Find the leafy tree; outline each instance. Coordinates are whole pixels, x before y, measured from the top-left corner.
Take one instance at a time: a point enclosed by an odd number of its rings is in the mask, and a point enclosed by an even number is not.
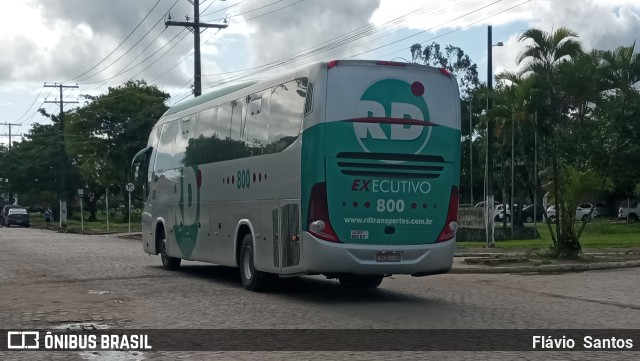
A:
[[[440,44],[434,43],[423,47],[419,42],[410,47],[412,62],[444,68],[456,77],[461,91],[462,103],[462,145],[461,164],[462,168],[461,177],[461,198],[471,194],[470,188],[473,188],[473,193],[479,195],[483,194],[483,186],[482,181],[484,172],[483,151],[483,137],[477,129],[486,100],[481,97],[479,90],[481,85],[478,76],[477,66],[461,48],[449,44],[442,52]],[[471,176],[471,167],[473,163],[473,175]],[[470,183],[473,178],[473,184]]]
[[[477,64],[473,63],[470,58],[461,48],[451,45],[447,45],[443,54],[439,44],[434,42],[424,47],[419,43],[412,45],[410,49],[412,56],[412,62],[445,68],[455,76],[458,81],[462,94],[468,94],[479,86],[480,82],[478,76]]]
[[[149,134],[154,124],[167,109],[165,102],[170,96],[156,87],[141,81],[130,81],[120,86],[109,89],[108,93],[97,97],[85,95],[88,101],[84,107],[77,109],[75,113],[69,115],[66,128],[67,150],[70,156],[80,169],[83,177],[82,185],[87,187],[84,194],[84,199],[91,215],[89,220],[95,220],[96,203],[104,194],[106,188],[117,184],[124,195],[124,187],[128,181],[128,172],[131,160],[138,151],[146,146]]]
[[[4,158],[1,168],[7,171],[10,175],[13,192],[19,193],[20,203],[24,205],[51,206],[55,215],[59,214],[59,202],[60,194],[62,190],[64,200],[69,202],[74,199],[75,189],[78,179],[78,170],[61,152],[59,126],[59,120],[57,116],[46,113],[43,109],[39,109],[41,113],[52,120],[54,124],[44,125],[35,123],[23,141],[14,143],[12,152]],[[64,188],[60,186],[61,169],[65,171],[65,181]],[[69,208],[68,214],[70,218],[71,213]]]

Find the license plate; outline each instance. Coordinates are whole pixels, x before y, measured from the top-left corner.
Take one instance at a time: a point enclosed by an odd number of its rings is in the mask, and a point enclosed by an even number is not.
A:
[[[368,231],[362,230],[352,230],[351,233],[351,239],[358,239],[365,240],[369,238],[369,234]]]
[[[400,262],[402,257],[401,256],[401,252],[377,252],[376,257],[376,262]]]

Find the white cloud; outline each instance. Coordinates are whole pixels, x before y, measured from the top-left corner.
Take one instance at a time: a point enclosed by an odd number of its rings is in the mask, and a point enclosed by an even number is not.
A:
[[[380,6],[371,19],[373,23],[379,26],[391,20],[402,17],[403,21],[401,26],[412,29],[433,30],[464,27],[472,24],[476,26],[487,25],[503,25],[518,20],[527,20],[534,17],[534,13],[531,7],[526,5],[526,0],[454,0],[446,2],[428,2],[417,0],[407,0],[403,1],[391,0],[382,0]],[[510,8],[514,8],[504,13],[500,12]]]
[[[358,28],[368,30],[354,38],[344,39],[343,45],[334,44],[322,52],[316,52],[307,57],[297,56],[298,64],[350,56],[397,40],[398,34],[390,31],[400,29],[407,33],[446,31],[463,28],[469,37],[456,45],[466,51],[484,72],[486,68],[487,50],[474,44],[485,39],[486,25],[493,24],[495,30],[517,23],[550,31],[563,25],[577,32],[585,48],[612,49],[621,45],[630,45],[640,33],[640,3],[636,0],[459,0],[444,2],[417,0],[368,0],[330,1],[320,0],[248,1],[230,0],[203,3],[203,14],[225,9],[203,17],[202,21],[210,22],[231,15],[229,27],[212,36],[215,30],[209,29],[202,34],[203,75],[227,73],[226,77],[236,77],[241,73],[228,73],[236,70],[279,61],[318,44],[331,41]],[[98,1],[76,0],[25,0],[5,2],[3,10],[6,15],[0,25],[0,47],[4,50],[0,62],[0,91],[30,98],[23,102],[11,100],[13,104],[30,104],[43,82],[63,81],[78,76],[107,56],[149,12],[157,0],[120,0]],[[174,1],[162,1],[124,45],[96,69],[81,78],[81,93],[106,91],[107,86],[115,86],[133,77],[146,79],[172,91],[180,89],[193,75],[193,57],[189,57],[182,63],[175,65],[193,51],[193,36],[188,32],[182,42],[165,54],[166,47],[134,69],[110,80],[101,88],[96,81],[114,76],[122,69],[140,62],[172,39],[182,29],[177,27],[164,28],[164,16]],[[522,47],[514,33],[506,39],[493,38],[506,44],[493,50],[494,70],[515,69],[515,59]],[[188,1],[180,0],[171,11],[173,19],[180,20],[194,11]],[[219,80],[220,76],[203,78],[203,83]],[[121,55],[119,60],[107,69],[102,69]],[[148,32],[148,36],[137,45],[132,45]],[[443,44],[448,43],[447,37],[435,40]],[[17,109],[13,113],[22,114],[26,109]],[[25,19],[29,19],[29,26],[24,26]],[[396,23],[387,23],[401,17]]]
[[[369,24],[369,20],[378,6],[380,2],[369,0],[332,1],[310,1],[298,2],[294,0],[286,1],[289,7],[247,22],[252,34],[247,38],[247,45],[250,50],[251,64],[258,65],[265,64],[279,60],[289,56],[295,55],[300,64],[323,59],[339,58],[358,49],[358,45],[352,42],[342,46],[323,44],[328,46],[326,50],[308,53],[308,49],[321,43],[333,40],[339,36]],[[262,2],[255,0],[244,3],[243,10],[256,9]],[[256,17],[258,13],[246,14],[247,18]]]

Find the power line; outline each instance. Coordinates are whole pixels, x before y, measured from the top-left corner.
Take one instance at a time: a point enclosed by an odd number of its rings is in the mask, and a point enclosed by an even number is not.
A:
[[[235,4],[219,9],[215,11],[210,12],[203,15],[200,17],[204,17],[212,14],[217,13],[223,10],[225,10],[229,8],[234,7],[243,3],[249,0],[242,0]],[[203,12],[204,12],[207,10],[205,9]]]
[[[283,66],[291,64],[308,57],[319,54],[320,52],[316,50],[312,50],[303,55],[297,53],[287,58],[261,66],[253,68],[255,71],[226,80],[225,83],[240,80],[248,76],[256,74],[261,72],[274,70]],[[443,26],[450,22],[480,11],[485,8],[501,1],[499,0],[487,5],[476,9],[463,15],[450,20],[430,29],[431,30],[437,27]],[[357,54],[347,57],[350,58],[391,45],[416,35],[423,33],[428,30],[425,30],[408,37],[406,37],[400,40],[388,43],[382,46]],[[322,52],[336,48],[336,46],[329,44]],[[525,4],[521,3],[504,11],[507,11],[513,8]],[[354,40],[350,40],[345,43],[350,43]],[[328,55],[336,53],[334,52]]]
[[[108,55],[95,65],[83,73],[79,75],[64,82],[65,83],[72,81],[81,77],[97,67],[102,63],[108,58],[128,40],[131,36],[141,25],[153,11],[162,0],[158,0],[155,4],[147,14],[120,44],[109,53]]]
[[[403,22],[409,17],[430,12],[438,8],[438,5],[428,7],[424,6],[413,10],[401,16],[388,21],[380,26],[371,25],[371,24],[361,27],[308,48],[279,60],[256,67],[245,70],[254,72],[238,76],[237,79],[240,79],[246,76],[256,74],[257,72],[273,70],[299,61],[353,42],[367,36],[372,34],[394,26]]]
[[[384,45],[359,53],[346,58],[347,59],[351,58],[371,52],[405,40],[421,34],[425,32],[430,31],[437,28],[442,26],[455,20],[457,20],[482,10],[486,8],[494,5],[503,0],[498,0],[491,3],[471,11],[457,17],[446,22],[432,27],[428,29],[423,30],[411,35]]]
[[[143,40],[161,23],[164,18],[163,14],[158,20],[142,37],[125,52],[112,62],[108,65],[99,71],[92,75],[82,78],[77,81],[83,81],[91,78],[103,72],[121,59],[128,54]],[[156,40],[160,38],[162,34],[166,31],[166,26],[139,54],[126,65],[118,71],[116,75],[109,78],[90,83],[95,83],[110,80],[123,73],[122,70],[132,63],[146,51],[150,46],[154,44]],[[168,13],[181,0],[176,0],[166,13]],[[98,88],[102,86],[101,84]]]
[[[108,78],[101,80],[102,84],[95,88],[94,90],[96,90],[103,86],[109,81],[132,70],[141,65],[146,61],[151,58],[174,41],[175,39],[186,31],[184,28],[183,30],[179,32],[171,39],[167,43],[145,58],[133,66],[114,75]],[[185,35],[181,38],[173,45],[163,54],[145,68],[129,79],[130,80],[136,77],[152,66],[171,50],[181,42],[188,34],[183,34]],[[88,84],[94,84],[98,82],[93,82],[91,83],[85,83]]]
[[[499,12],[470,23],[464,26],[447,32],[431,38],[424,41],[420,42],[420,44],[424,44],[428,42],[461,30],[465,29],[483,21],[487,20],[493,17],[509,11],[532,1],[533,0],[527,0],[520,3],[503,10]],[[401,51],[405,51],[411,47],[406,47],[399,50],[381,56],[381,59],[397,53]]]
[[[39,92],[36,96],[31,104],[25,112],[17,119],[14,121],[16,122],[20,121],[31,109],[38,99],[44,89],[44,87],[42,87]]]
[[[238,16],[242,15],[259,10],[276,4],[287,0],[278,0],[274,2],[266,5],[261,6],[257,8],[242,12],[237,14],[229,15],[227,18],[237,17]],[[220,18],[222,19],[218,19],[210,20],[211,21],[222,21],[226,19],[226,18]]]

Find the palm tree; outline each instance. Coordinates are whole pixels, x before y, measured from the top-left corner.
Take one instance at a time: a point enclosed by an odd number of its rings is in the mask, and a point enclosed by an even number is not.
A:
[[[510,148],[510,152],[512,168],[511,172],[516,173],[513,168],[514,164],[522,163],[531,165],[526,168],[527,174],[521,177],[520,181],[528,195],[532,197],[539,193],[536,187],[538,187],[537,176],[533,170],[537,169],[533,165],[536,161],[534,148],[536,145],[532,133],[536,131],[534,114],[540,98],[540,93],[537,87],[537,78],[533,76],[525,76],[512,72],[503,72],[496,75],[498,82],[497,90],[493,93],[495,107],[490,111],[490,115],[496,120],[497,128],[497,135],[503,134],[503,145],[506,149],[505,141],[509,138],[511,142]],[[512,216],[515,217],[513,199],[509,200]],[[506,200],[506,187],[507,179],[502,191]],[[511,183],[517,183],[513,173]],[[555,237],[552,235],[555,244]],[[512,231],[514,225],[512,221]]]
[[[562,257],[571,257],[576,255],[581,251],[581,247],[573,227],[573,215],[575,211],[575,205],[566,205],[564,197],[565,189],[563,179],[563,168],[559,154],[557,134],[562,122],[567,118],[568,109],[564,95],[564,90],[559,74],[562,63],[579,56],[583,53],[581,43],[574,39],[578,35],[570,29],[562,27],[551,33],[534,28],[527,29],[519,36],[519,41],[527,42],[524,51],[517,57],[517,64],[522,66],[520,75],[524,77],[535,77],[539,88],[545,99],[545,106],[540,109],[541,132],[545,136],[545,146],[547,157],[551,159],[553,196],[556,203],[557,220],[556,229],[557,241],[554,245],[555,255]]]
[[[599,162],[607,175],[617,173],[617,185],[619,190],[628,194],[632,193],[640,172],[632,170],[640,168],[640,162],[637,157],[638,151],[638,111],[640,103],[640,91],[638,91],[637,84],[640,80],[640,54],[636,52],[635,42],[630,46],[621,46],[612,51],[601,51],[603,89],[603,98],[599,105],[599,120],[598,125],[602,132],[603,152]],[[622,174],[624,179],[620,179]]]

